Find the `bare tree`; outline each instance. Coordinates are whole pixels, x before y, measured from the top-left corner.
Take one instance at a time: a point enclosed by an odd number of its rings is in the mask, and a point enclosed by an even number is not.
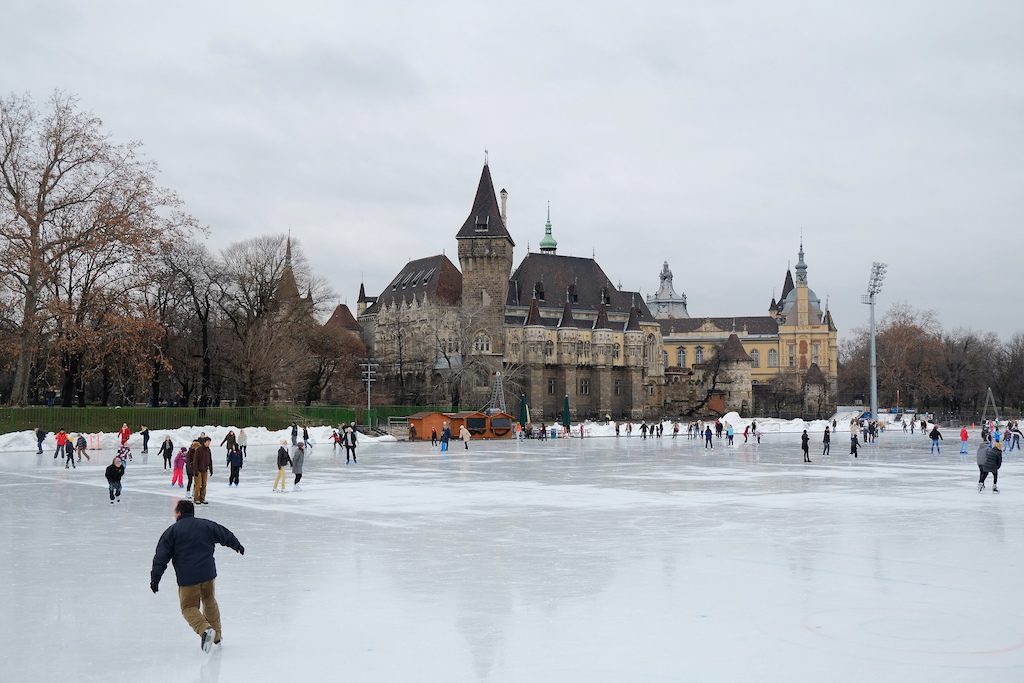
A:
[[[74,253],[102,251],[113,241],[124,241],[124,234],[145,226],[149,245],[163,246],[184,224],[174,210],[179,205],[176,196],[155,184],[155,165],[138,157],[139,143],[116,144],[104,133],[99,118],[79,110],[77,98],[57,92],[50,98],[45,115],[39,114],[29,97],[10,96],[0,99],[0,245],[11,280],[22,303],[16,329],[17,356],[11,401],[22,405],[28,400],[32,359],[36,355],[46,317],[47,288],[67,257]]]

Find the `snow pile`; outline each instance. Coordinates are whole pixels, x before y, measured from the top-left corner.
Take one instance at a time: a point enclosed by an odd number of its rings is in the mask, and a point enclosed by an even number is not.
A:
[[[203,432],[212,439],[212,446],[217,447],[231,429],[238,436],[240,428],[233,426],[191,426],[167,430],[150,429],[149,447],[151,452],[157,451],[166,436],[170,436],[175,447],[187,446]],[[244,427],[248,445],[255,446],[275,445],[283,441],[290,443],[290,427],[276,431],[261,427]],[[36,447],[35,434],[30,430],[0,434],[0,452],[17,451],[34,451]],[[309,427],[310,442],[314,443],[331,444],[332,427]],[[359,432],[358,442],[359,446],[396,441],[392,435],[372,436]],[[113,450],[121,443],[117,434],[107,432],[98,434],[100,448]],[[127,443],[136,453],[142,449],[142,437],[138,434],[132,434]],[[56,447],[55,435],[51,433],[46,436],[43,449],[52,452]],[[71,432],[72,438],[77,438],[78,432]],[[87,440],[97,435],[86,434]]]

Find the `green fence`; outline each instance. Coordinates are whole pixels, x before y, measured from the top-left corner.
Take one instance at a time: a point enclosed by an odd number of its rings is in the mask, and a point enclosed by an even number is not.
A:
[[[35,406],[20,408],[0,408],[0,433],[5,433],[40,428],[50,433],[62,428],[74,432],[116,432],[125,422],[136,432],[141,424],[155,430],[192,426],[233,426],[238,427],[261,426],[274,430],[285,428],[293,422],[310,425],[335,425],[352,422],[374,426],[386,422],[389,417],[404,416],[427,410],[450,410],[446,407],[418,406],[376,406],[371,409],[336,406],[302,406],[277,405],[244,407],[172,408],[132,407],[122,408],[100,407],[55,407]]]

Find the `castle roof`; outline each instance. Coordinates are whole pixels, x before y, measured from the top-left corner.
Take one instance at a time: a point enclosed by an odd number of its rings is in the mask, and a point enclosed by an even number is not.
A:
[[[814,385],[825,385],[827,381],[824,375],[816,363],[812,363],[809,368],[805,376],[805,384]]]
[[[523,324],[526,326],[539,325],[545,325],[540,316],[538,300],[535,296],[533,299],[531,299],[529,310]]]
[[[457,239],[488,238],[502,237],[507,239],[514,247],[514,242],[508,232],[501,215],[490,173],[489,167],[485,162],[471,212],[456,236]]]
[[[562,314],[557,327],[576,327],[575,322],[573,318],[571,306],[569,301],[566,301],[564,305]]]
[[[606,304],[609,313],[628,314],[632,306],[638,308],[640,319],[645,322],[655,320],[639,293],[616,289],[601,267],[594,259],[543,253],[528,253],[510,277],[506,306],[525,306],[535,290],[537,283],[541,284],[541,290],[552,294],[573,291],[575,296],[571,303],[574,311],[596,312],[602,303]]]
[[[696,332],[700,330],[706,323],[710,323],[721,332],[746,330],[746,334],[753,335],[778,335],[778,321],[772,316],[747,316],[745,317],[722,317],[704,318],[670,319],[659,320],[663,337]]]
[[[339,304],[325,324],[324,328],[331,331],[349,331],[359,333],[362,331],[362,327],[355,319],[347,305],[343,304]]]
[[[784,302],[788,295],[795,287],[795,286],[791,270],[787,269],[782,292],[779,298],[779,305]]]
[[[598,311],[596,319],[594,323],[593,329],[611,329],[608,318],[607,311],[607,305],[602,304],[598,307]]]
[[[718,356],[722,361],[741,362],[749,362],[753,359],[746,353],[737,335],[733,333],[728,338],[724,345],[718,350]]]
[[[837,331],[837,328],[834,323],[829,309],[826,309],[825,313],[825,317],[823,322],[825,323],[829,331]]]
[[[630,315],[625,328],[626,331],[640,331],[639,318],[639,310],[635,307],[630,308]]]
[[[411,303],[414,297],[421,302],[426,295],[433,303],[456,305],[461,302],[462,282],[462,274],[444,254],[409,261],[366,311],[365,314],[375,314],[383,307],[397,303]]]
[[[371,303],[376,300],[372,297],[368,297],[365,292],[365,288],[363,283],[361,283],[357,303]]]

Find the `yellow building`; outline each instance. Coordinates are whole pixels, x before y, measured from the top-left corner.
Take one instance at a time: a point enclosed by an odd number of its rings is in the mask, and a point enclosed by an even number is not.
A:
[[[767,315],[759,316],[693,318],[686,314],[686,297],[675,293],[668,264],[663,267],[658,294],[648,298],[648,305],[661,325],[664,363],[667,369],[697,373],[713,358],[717,348],[722,347],[731,334],[736,334],[750,360],[750,376],[756,405],[759,385],[767,385],[777,378],[786,380],[806,397],[813,395],[821,404],[807,407],[804,412],[816,412],[833,403],[837,387],[837,331],[830,313],[808,284],[806,264],[801,240],[795,280],[791,271],[787,270],[780,300],[772,299]],[[814,391],[807,391],[808,383],[816,385]],[[729,409],[741,410],[744,406],[731,405]],[[824,390],[817,389],[824,378]]]

